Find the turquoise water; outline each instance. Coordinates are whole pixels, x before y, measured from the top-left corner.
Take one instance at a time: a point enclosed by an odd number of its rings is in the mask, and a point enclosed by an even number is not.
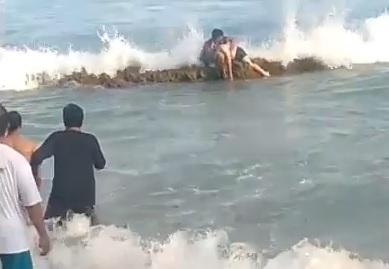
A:
[[[24,116],[24,133],[39,143],[52,131],[61,128],[61,109],[67,102],[77,102],[86,109],[85,130],[95,133],[100,139],[108,160],[107,170],[98,173],[98,212],[104,224],[128,225],[132,231],[103,226],[100,233],[87,240],[89,247],[72,244],[56,239],[52,255],[45,260],[34,256],[39,268],[196,268],[207,264],[208,268],[387,268],[379,261],[387,259],[388,160],[387,131],[389,127],[387,82],[388,40],[386,36],[389,19],[383,12],[387,4],[383,1],[319,1],[314,4],[304,1],[158,1],[89,1],[85,3],[41,0],[35,3],[5,2],[2,41],[5,47],[0,51],[1,99],[9,109],[18,109]],[[223,27],[229,34],[238,36],[252,55],[281,58],[286,61],[291,57],[313,55],[334,66],[343,63],[351,64],[352,69],[331,71],[258,81],[225,82],[144,86],[120,90],[94,89],[37,89],[25,81],[26,75],[49,70],[52,75],[61,75],[85,65],[93,70],[115,70],[133,60],[139,60],[150,69],[173,66],[194,61],[197,47],[214,26]],[[336,252],[307,242],[297,243],[305,238],[317,239],[325,245],[332,241],[342,251]],[[44,196],[48,194],[52,170],[50,161],[44,164],[45,185]],[[203,231],[203,236],[188,244],[194,237],[178,231],[192,229]],[[68,240],[74,237],[69,230],[65,235],[57,231],[52,237],[64,237]],[[352,259],[347,251],[355,252],[369,260]],[[257,253],[249,258],[236,259],[243,253]],[[14,46],[21,48],[26,43],[31,50],[16,50]],[[105,24],[107,31],[100,31],[101,40],[96,33]],[[297,18],[297,25],[290,24],[290,17]],[[113,27],[124,37],[112,35]],[[104,51],[104,42],[110,44],[110,50]],[[145,251],[161,247],[163,252]],[[229,250],[229,255],[219,253],[224,248]],[[116,242],[111,236],[123,238]],[[163,241],[170,235],[170,242]]]

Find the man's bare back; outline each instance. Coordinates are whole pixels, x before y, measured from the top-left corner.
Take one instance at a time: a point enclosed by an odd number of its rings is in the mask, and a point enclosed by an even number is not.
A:
[[[33,152],[37,149],[37,144],[32,141],[21,136],[15,136],[10,139],[10,146],[20,153],[21,154],[30,162]]]
[[[17,111],[13,111],[9,112],[8,111],[10,124],[8,134],[4,141],[6,144],[14,149],[24,156],[30,164],[32,154],[37,148],[37,144],[32,141],[28,139],[23,137],[20,132],[22,124],[21,116]],[[41,180],[39,176],[36,180],[37,185],[40,190]]]

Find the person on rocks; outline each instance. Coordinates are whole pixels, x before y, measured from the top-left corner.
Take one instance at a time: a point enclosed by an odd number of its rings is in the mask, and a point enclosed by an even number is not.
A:
[[[215,64],[215,58],[218,44],[222,37],[224,36],[224,32],[220,29],[214,28],[211,33],[211,38],[204,43],[201,51],[199,59],[205,66],[209,66]]]
[[[81,131],[84,117],[84,113],[82,108],[75,104],[68,104],[63,109],[63,122],[66,130],[57,131],[50,134],[40,147],[33,154],[31,160],[32,169],[35,176],[37,173],[37,169],[43,161],[54,155],[54,176],[51,190],[45,215],[45,219],[55,218],[60,217],[59,225],[62,225],[64,220],[69,220],[71,213],[83,214],[90,218],[91,225],[98,225],[95,212],[96,193],[94,169],[100,170],[105,168],[106,162],[103,152],[97,139],[94,135]]]
[[[21,135],[22,119],[21,115],[16,111],[9,111],[8,114],[9,120],[9,124],[8,135],[3,141],[8,145],[17,151],[21,154],[26,158],[28,162],[30,162],[32,153],[37,149],[37,145],[32,141],[26,138]],[[39,173],[36,178],[36,182],[39,190],[41,186],[41,179]]]
[[[247,54],[243,48],[237,45],[235,39],[224,35],[224,32],[220,29],[214,28],[211,34],[211,38],[205,42],[201,51],[200,56],[200,60],[206,67],[214,63],[218,69],[220,69],[222,75],[225,80],[228,76],[233,81],[232,62],[237,61],[242,62],[249,65],[253,70],[266,77],[270,76],[269,72],[265,71],[258,65],[252,62],[250,58]],[[225,67],[226,67],[227,65],[227,71]]]
[[[0,184],[2,187],[0,189],[0,260],[3,269],[33,269],[33,264],[30,249],[30,239],[28,233],[28,228],[23,213],[24,207],[39,236],[39,245],[42,255],[48,254],[51,248],[50,241],[43,218],[42,199],[34,179],[30,166],[25,157],[9,146],[2,142],[7,135],[9,124],[8,114],[5,109],[1,105],[0,114]]]
[[[216,53],[216,60],[219,64],[223,66],[222,74],[224,79],[228,77],[231,81],[233,80],[232,63],[234,61],[243,62],[241,63],[247,64],[255,71],[263,76],[268,77],[270,76],[269,72],[268,72],[263,69],[257,64],[252,62],[250,58],[244,49],[237,45],[233,38],[223,36],[222,38],[218,39]],[[225,66],[227,66],[227,70],[225,70]],[[228,75],[227,77],[227,73],[228,71]]]

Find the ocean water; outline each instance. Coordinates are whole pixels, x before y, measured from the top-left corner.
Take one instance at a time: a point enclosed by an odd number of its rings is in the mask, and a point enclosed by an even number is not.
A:
[[[389,186],[389,94],[387,90],[389,53],[387,1],[380,0],[272,1],[232,0],[218,1],[91,0],[82,2],[56,0],[6,1],[1,4],[0,42],[0,99],[10,109],[17,109],[24,117],[24,134],[39,143],[52,131],[61,128],[61,109],[67,102],[77,102],[86,109],[85,129],[98,135],[108,161],[107,169],[98,173],[98,213],[103,225],[89,229],[81,217],[73,221],[66,231],[52,231],[54,249],[47,258],[38,257],[35,231],[30,231],[36,269],[95,269],[116,268],[191,269],[205,266],[210,269],[232,268],[297,269],[387,269],[389,238],[388,196]],[[145,69],[169,68],[195,62],[201,45],[213,27],[221,27],[230,35],[237,36],[251,55],[281,60],[286,63],[294,58],[316,56],[333,68],[344,65],[350,68],[266,80],[183,84],[163,84],[116,90],[41,88],[32,77],[43,72],[54,78],[85,68],[90,72],[113,72],[133,62],[140,62]],[[44,185],[43,196],[47,199],[52,175],[52,159],[43,165]]]

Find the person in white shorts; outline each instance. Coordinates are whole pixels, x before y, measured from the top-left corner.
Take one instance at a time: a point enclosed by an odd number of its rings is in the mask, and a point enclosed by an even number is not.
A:
[[[28,231],[26,221],[23,215],[23,206],[27,211],[28,215],[32,223],[35,227],[39,236],[39,246],[41,250],[41,255],[46,255],[50,250],[50,241],[45,226],[43,218],[42,199],[39,192],[29,163],[22,155],[7,145],[3,143],[5,137],[6,137],[9,126],[8,112],[0,105],[0,260],[3,269],[33,269],[33,265],[30,250]]]

